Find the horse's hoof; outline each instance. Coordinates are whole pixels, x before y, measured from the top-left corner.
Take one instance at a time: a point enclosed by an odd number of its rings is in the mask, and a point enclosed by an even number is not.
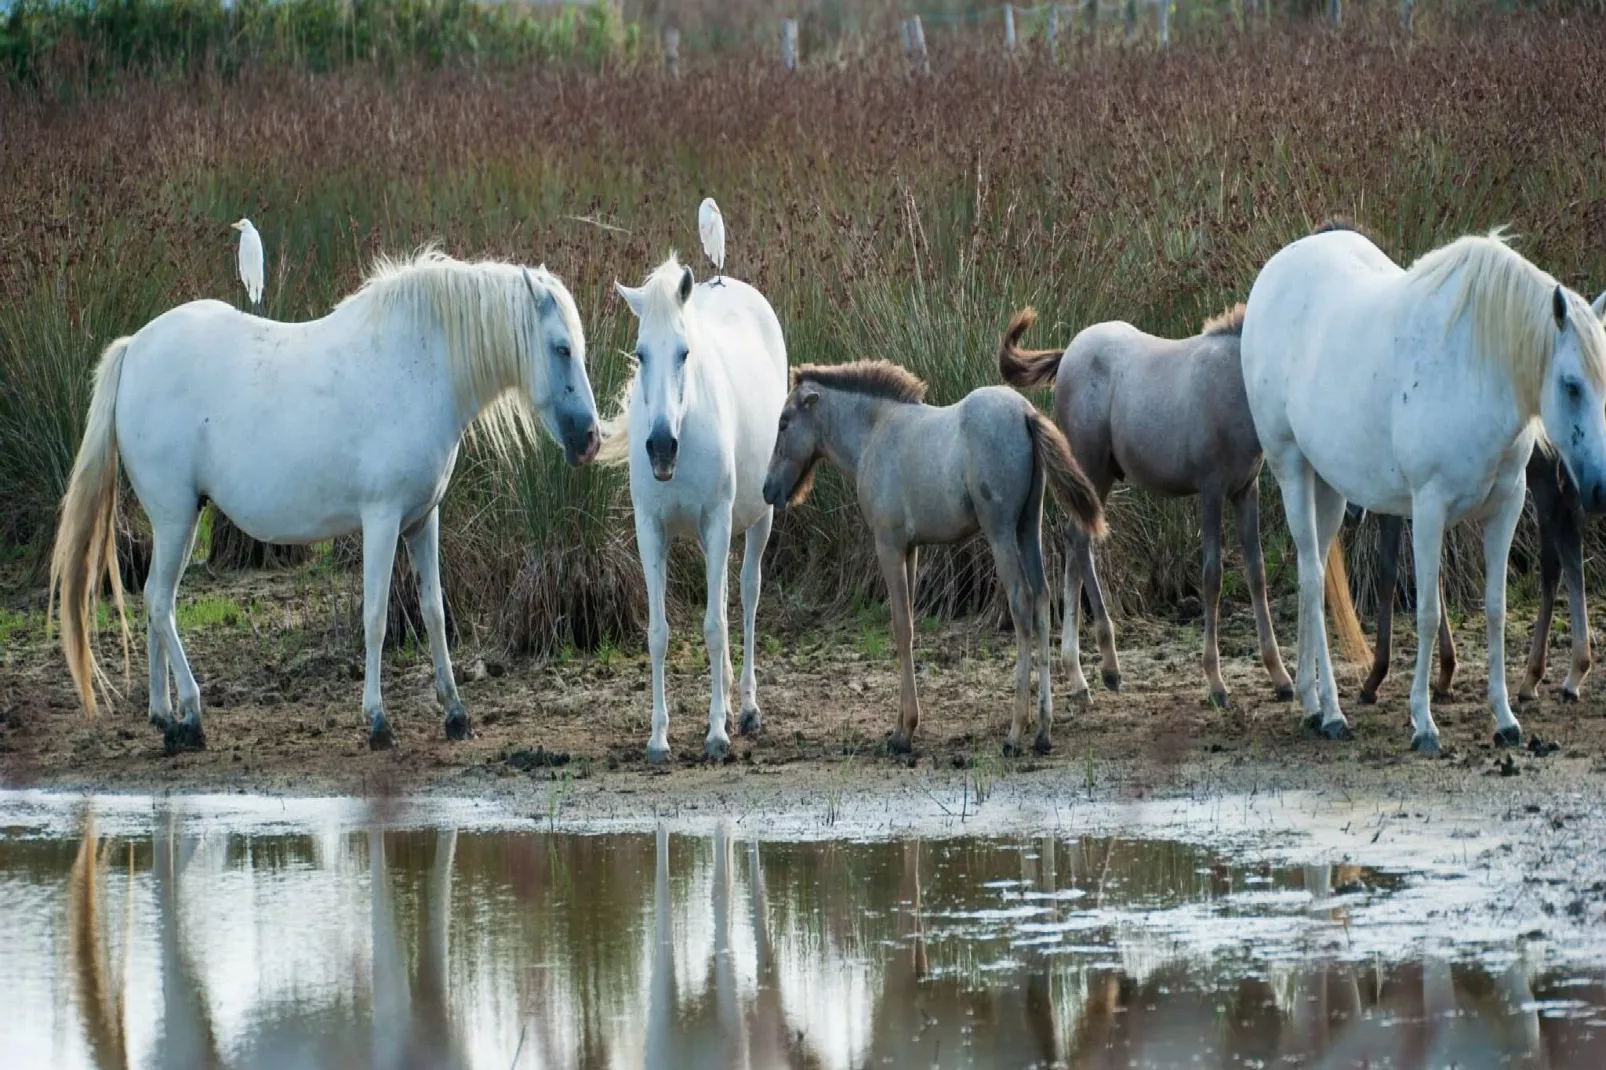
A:
[[[1366,706],[1376,705],[1378,700],[1377,694],[1375,690],[1368,690],[1363,688],[1359,694],[1357,701],[1359,705]]]
[[[467,739],[469,735],[469,720],[465,708],[459,703],[453,703],[448,709],[445,719],[444,726],[446,738],[451,741],[462,741]]]
[[[1575,690],[1569,689],[1564,686],[1561,691],[1560,698],[1563,703],[1577,703],[1580,699],[1579,693]]]
[[[1022,752],[1018,744],[1014,741],[1006,740],[1003,744],[1001,749],[1004,757],[1011,759],[1020,757]]]
[[[705,758],[715,761],[723,761],[730,752],[730,744],[728,739],[713,738],[706,741],[704,750]]]
[[[1520,726],[1514,724],[1494,731],[1493,740],[1496,747],[1518,747],[1521,742],[1521,733]]]
[[[1284,702],[1292,701],[1296,695],[1292,684],[1285,684],[1283,685],[1277,685],[1274,690],[1275,701]]]
[[[904,755],[912,753],[912,748],[909,740],[900,733],[894,733],[888,742],[887,747],[889,754]]]
[[[148,725],[158,731],[165,735],[172,723],[172,719],[170,715],[160,713],[156,711],[150,711],[148,714]]]
[[[1224,690],[1212,690],[1209,695],[1209,702],[1211,706],[1217,709],[1224,710],[1229,708],[1230,704],[1228,692]]]
[[[1119,692],[1121,688],[1121,673],[1117,670],[1106,669],[1101,671],[1102,681],[1107,690],[1114,692]]]
[[[1072,693],[1069,697],[1068,702],[1074,705],[1087,705],[1091,704],[1091,696],[1090,689],[1085,686]]]
[[[1348,722],[1341,717],[1331,721],[1323,722],[1320,729],[1323,736],[1330,741],[1348,741],[1354,739],[1354,734]]]
[[[1427,757],[1436,757],[1441,754],[1441,750],[1438,732],[1422,731],[1412,736],[1411,747],[1412,751]]]
[[[380,717],[371,724],[368,743],[371,751],[381,751],[391,749],[394,745],[395,739],[393,729],[387,719]]]
[[[1032,750],[1039,755],[1047,755],[1052,752],[1053,744],[1050,738],[1046,734],[1039,733],[1034,740]]]
[[[738,727],[738,735],[743,736],[757,735],[762,724],[760,711],[756,707],[748,710],[743,710],[740,716]]]
[[[646,759],[649,764],[656,765],[666,763],[671,758],[671,751],[667,745],[659,747],[649,743],[646,753]]]
[[[1432,701],[1438,703],[1450,702],[1454,701],[1454,696],[1452,691],[1436,688],[1432,692]]]
[[[164,731],[164,750],[169,757],[185,751],[205,749],[204,733],[198,716],[194,715],[187,719],[174,718]]]

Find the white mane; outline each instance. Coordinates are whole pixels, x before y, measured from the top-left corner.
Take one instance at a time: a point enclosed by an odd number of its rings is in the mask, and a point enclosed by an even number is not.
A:
[[[463,418],[479,426],[497,452],[507,454],[520,434],[535,439],[536,417],[529,400],[540,357],[537,305],[526,284],[521,266],[499,261],[460,262],[430,246],[406,258],[379,257],[362,285],[336,307],[371,301],[376,315],[395,313],[440,330],[455,399]],[[575,302],[565,286],[543,266],[528,271],[538,293],[551,294],[567,329],[576,358],[584,361],[584,338]]]
[[[1540,394],[1552,359],[1555,324],[1552,300],[1558,282],[1508,246],[1500,227],[1485,236],[1467,235],[1421,257],[1409,270],[1408,279],[1428,287],[1442,287],[1459,270],[1459,287],[1451,315],[1451,322],[1470,312],[1476,353],[1486,367],[1502,369],[1508,376],[1524,417],[1538,414]],[[1580,338],[1585,367],[1597,388],[1606,388],[1606,338],[1596,326],[1595,314],[1582,298],[1563,287],[1570,318]]]

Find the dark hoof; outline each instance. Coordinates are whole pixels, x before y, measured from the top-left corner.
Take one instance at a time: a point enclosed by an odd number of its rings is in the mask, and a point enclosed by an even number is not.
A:
[[[1363,688],[1359,694],[1357,701],[1359,705],[1368,706],[1377,705],[1378,697],[1376,691],[1370,691]]]
[[[1012,759],[1020,757],[1022,752],[1018,744],[1007,739],[1002,746],[1002,753],[1004,757]]]
[[[1077,705],[1087,705],[1091,704],[1091,696],[1090,689],[1083,687],[1070,695],[1068,701],[1069,703]]]
[[[1212,707],[1223,710],[1228,709],[1230,705],[1228,693],[1224,690],[1216,691],[1212,690],[1209,695],[1209,702]]]
[[[1354,739],[1353,734],[1347,721],[1341,718],[1336,719],[1330,722],[1324,721],[1317,715],[1313,714],[1306,717],[1304,721],[1304,728],[1307,735],[1317,738],[1324,738],[1331,741],[1342,741]]]
[[[381,751],[390,749],[394,746],[395,740],[393,729],[387,721],[371,727],[368,742],[369,747],[371,751]]]
[[[730,752],[730,745],[728,740],[712,739],[705,741],[705,758],[716,761],[723,761]]]
[[[1521,743],[1521,735],[1520,726],[1513,725],[1505,728],[1496,730],[1493,736],[1493,740],[1496,747],[1518,747]]]
[[[148,725],[158,731],[165,735],[169,729],[172,722],[172,717],[151,711],[148,715]]]
[[[1292,701],[1296,695],[1292,684],[1276,686],[1274,690],[1274,696],[1277,701],[1285,702]]]
[[[454,704],[447,712],[444,724],[446,738],[451,741],[462,741],[467,739],[469,735],[469,720],[465,710],[461,704]]]
[[[1454,697],[1453,692],[1435,688],[1432,692],[1432,701],[1436,703],[1454,702]]]
[[[1436,732],[1419,732],[1412,737],[1411,746],[1412,751],[1427,757],[1438,757],[1441,753],[1439,737]]]
[[[204,749],[205,745],[204,733],[198,716],[192,716],[187,719],[176,718],[169,723],[164,732],[164,752],[170,756],[186,751],[196,751]]]
[[[1577,691],[1568,689],[1564,687],[1561,691],[1560,698],[1563,703],[1576,703],[1581,699]]]
[[[1119,692],[1121,688],[1121,673],[1117,670],[1104,669],[1101,673],[1103,683],[1107,690],[1114,692]]]
[[[1035,737],[1032,750],[1039,755],[1047,755],[1053,751],[1053,743],[1049,737],[1040,733]]]
[[[888,740],[887,749],[890,754],[906,755],[912,753],[912,747],[909,740],[900,733],[896,733]]]
[[[742,736],[756,735],[759,731],[762,724],[760,712],[757,708],[749,710],[745,710],[741,713],[738,726],[738,734]]]
[[[671,756],[671,751],[667,746],[662,748],[656,748],[649,744],[646,754],[646,759],[649,764],[657,765],[668,762]]]

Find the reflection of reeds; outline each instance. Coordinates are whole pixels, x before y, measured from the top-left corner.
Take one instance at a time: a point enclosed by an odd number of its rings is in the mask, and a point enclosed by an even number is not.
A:
[[[79,848],[68,879],[69,950],[77,998],[92,1062],[99,1070],[124,1070],[129,1064],[124,1021],[124,985],[120,970],[111,967],[110,950],[104,937],[98,888],[98,839],[92,814],[85,815]],[[122,953],[126,962],[128,942],[125,930]],[[132,851],[129,855],[129,880],[132,885]]]

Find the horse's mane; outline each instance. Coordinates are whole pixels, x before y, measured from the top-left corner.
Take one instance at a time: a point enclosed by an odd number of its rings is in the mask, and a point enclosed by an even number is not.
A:
[[[667,319],[681,313],[683,307],[678,295],[678,290],[685,271],[676,251],[672,249],[665,260],[649,273],[641,288],[644,297],[642,319]]]
[[[461,262],[428,245],[410,256],[379,256],[360,287],[336,307],[368,301],[377,310],[432,321],[442,332],[456,402],[465,418],[476,422],[498,452],[508,453],[519,434],[535,437],[536,417],[529,404],[538,335],[536,299],[531,296],[520,266],[500,261]],[[568,332],[576,358],[584,360],[584,336],[574,299],[560,281],[543,266],[528,271],[538,294],[550,294]]]
[[[1246,306],[1242,301],[1206,320],[1200,333],[1205,336],[1241,336]]]
[[[1549,369],[1555,328],[1553,297],[1558,281],[1510,248],[1499,227],[1485,236],[1467,235],[1422,256],[1409,269],[1406,280],[1430,288],[1441,287],[1459,271],[1459,285],[1451,315],[1452,321],[1470,312],[1475,350],[1485,365],[1505,370],[1525,416],[1538,413],[1540,393]],[[1584,299],[1563,288],[1569,312],[1579,336],[1585,368],[1597,389],[1606,388],[1606,349],[1600,331],[1590,330],[1596,318]]]
[[[904,403],[922,403],[927,385],[903,367],[885,360],[861,360],[837,365],[807,365],[794,368],[792,375],[792,388],[803,382],[812,382],[824,387]]]

